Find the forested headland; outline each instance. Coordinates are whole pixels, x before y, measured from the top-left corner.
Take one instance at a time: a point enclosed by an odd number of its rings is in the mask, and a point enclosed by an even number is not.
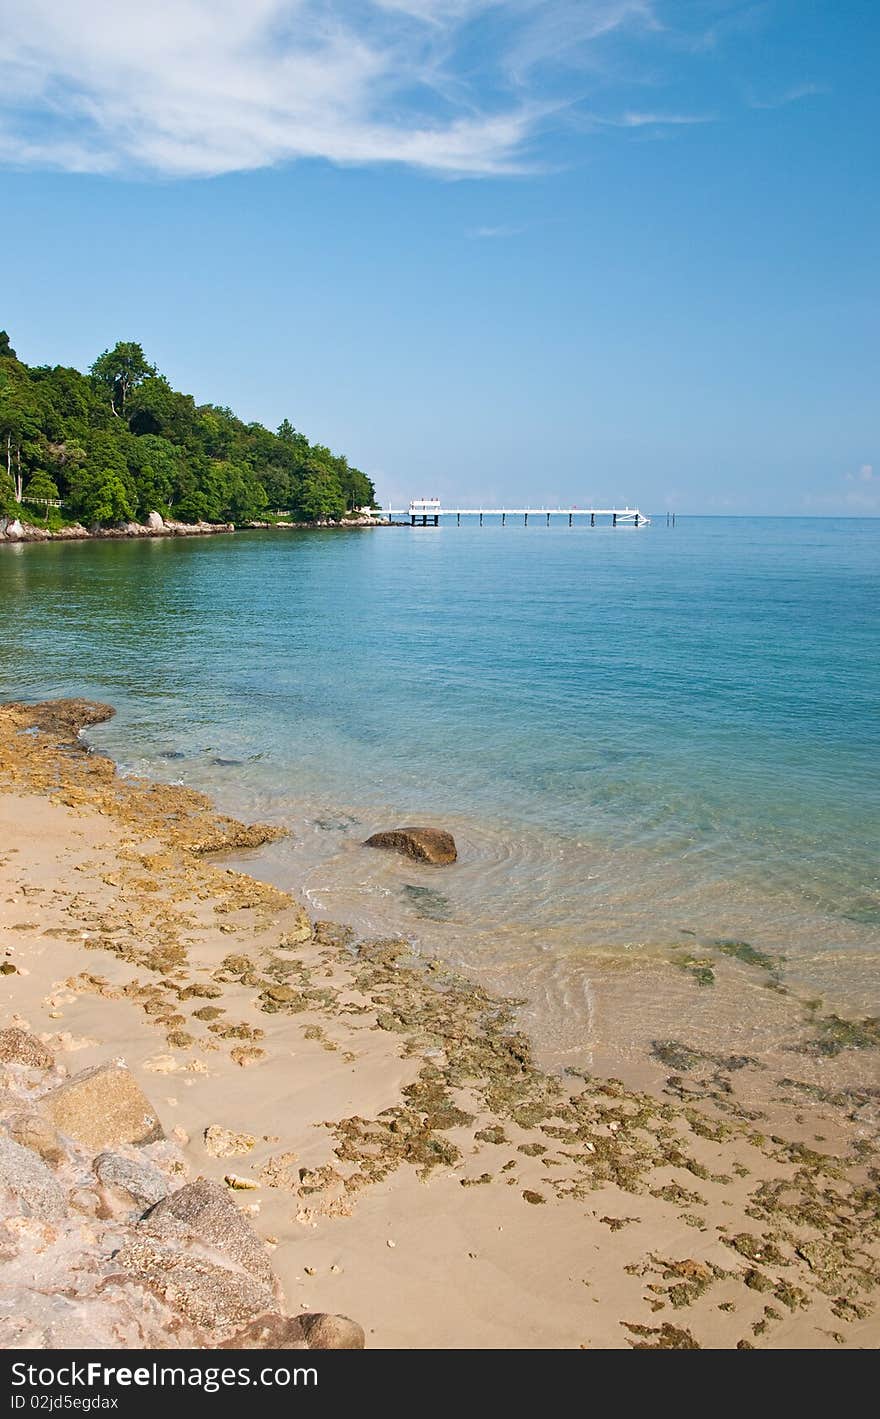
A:
[[[122,342],[98,356],[87,375],[66,366],[28,366],[18,359],[5,331],[0,331],[0,517],[20,517],[50,528],[75,520],[94,528],[145,520],[152,511],[181,522],[246,523],[280,513],[302,523],[341,518],[347,511],[374,503],[374,489],[369,477],[327,447],[312,443],[285,418],[276,431],[239,419],[229,408],[195,402],[193,396],[176,391],[134,342]]]

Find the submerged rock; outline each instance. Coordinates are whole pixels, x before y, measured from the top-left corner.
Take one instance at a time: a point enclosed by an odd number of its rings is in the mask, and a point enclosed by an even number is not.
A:
[[[39,1101],[40,1109],[62,1133],[95,1150],[125,1143],[144,1144],[160,1140],[165,1136],[153,1107],[128,1069],[115,1063],[85,1070],[46,1094]]]
[[[26,717],[29,727],[48,733],[64,744],[75,744],[81,730],[106,721],[115,715],[114,707],[103,703],[77,698],[64,698],[30,704],[14,702],[3,707],[9,712],[19,711]]]
[[[449,921],[452,915],[452,909],[449,900],[441,893],[430,887],[414,884],[404,884],[403,893],[420,917],[431,920],[440,921]]]
[[[454,839],[446,830],[429,827],[406,826],[373,834],[365,841],[364,846],[397,851],[416,860],[434,865],[449,865],[457,860],[457,851]]]
[[[54,1065],[54,1056],[35,1036],[26,1031],[16,1027],[11,1027],[0,1031],[0,1062],[19,1064],[43,1070],[50,1070]]]

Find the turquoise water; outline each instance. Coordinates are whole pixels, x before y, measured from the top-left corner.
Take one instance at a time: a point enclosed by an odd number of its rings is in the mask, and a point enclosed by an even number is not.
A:
[[[880,520],[678,519],[676,530],[498,526],[238,535],[232,538],[62,544],[0,548],[0,691],[5,699],[80,694],[112,701],[119,716],[91,737],[127,768],[203,787],[233,811],[286,822],[295,838],[263,855],[263,871],[304,890],[317,911],[375,929],[400,931],[528,998],[534,1026],[570,1054],[610,1029],[601,999],[613,999],[620,962],[634,962],[633,989],[678,1000],[681,948],[734,937],[784,957],[788,986],[857,1010],[877,1010],[876,969],[880,944],[880,716]],[[452,827],[462,861],[447,873],[432,872],[358,846],[376,828],[417,819]],[[752,991],[747,1012],[755,1030],[761,998]],[[738,1008],[720,991],[713,1009]]]

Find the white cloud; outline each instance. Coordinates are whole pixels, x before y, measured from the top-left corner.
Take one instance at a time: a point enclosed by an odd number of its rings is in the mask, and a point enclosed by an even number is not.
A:
[[[845,474],[842,481],[849,486],[829,493],[804,495],[804,507],[817,512],[872,515],[880,514],[880,478],[871,464],[863,463],[857,471]]]
[[[652,0],[154,0],[142,7],[101,0],[0,0],[0,162],[104,173],[146,171],[173,177],[208,176],[312,157],[353,164],[396,162],[451,175],[499,174],[528,170],[532,143],[545,119],[572,98],[530,76],[585,53],[613,30],[653,24]],[[473,41],[474,25],[487,29]]]

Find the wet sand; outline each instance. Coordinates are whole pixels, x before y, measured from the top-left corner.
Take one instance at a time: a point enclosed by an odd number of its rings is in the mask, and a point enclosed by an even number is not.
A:
[[[84,751],[77,732],[105,711],[69,700],[56,706],[0,706],[0,1027],[21,1023],[45,1041],[71,1072],[122,1056],[181,1148],[191,1175],[254,1184],[233,1192],[270,1248],[290,1314],[313,1309],[355,1316],[373,1347],[523,1348],[872,1347],[880,1338],[875,1308],[880,1254],[876,1146],[880,1114],[876,1031],[869,1022],[817,1019],[813,1052],[790,1051],[784,1073],[760,1061],[694,1046],[678,1017],[645,1065],[643,1089],[598,1076],[546,1073],[516,1023],[516,1009],[399,940],[357,941],[347,927],[311,921],[294,897],[226,866],[224,854],[255,848],[278,832],[221,817],[207,799],[184,788],[120,779],[111,760]],[[240,1152],[219,1156],[204,1134],[214,1125],[249,1137]]]

